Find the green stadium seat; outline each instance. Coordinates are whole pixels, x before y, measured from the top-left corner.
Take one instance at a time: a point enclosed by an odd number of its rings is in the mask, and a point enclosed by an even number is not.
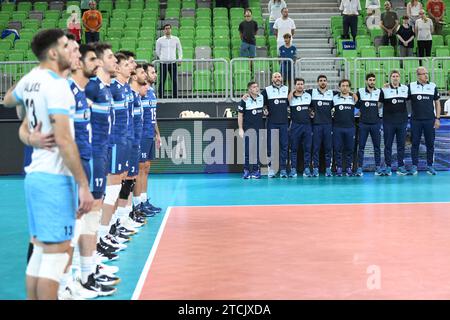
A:
[[[114,19],[126,19],[127,15],[127,10],[117,9],[116,9],[112,11],[112,13],[111,17]]]
[[[268,61],[260,60],[256,60],[254,61],[253,62],[253,71],[256,72],[262,71],[266,71],[270,72],[271,68],[270,62]]]
[[[132,0],[130,3],[130,8],[135,9],[143,10],[142,9],[144,8],[145,4],[146,3],[142,0]]]
[[[108,12],[112,12],[113,8],[113,2],[109,0],[103,0],[98,3],[98,9],[103,12],[103,11]]]
[[[12,46],[11,42],[10,41],[0,40],[0,51],[9,51]]]
[[[21,39],[27,39],[31,40],[34,36],[35,32],[36,31],[23,29],[20,31],[20,35]]]
[[[213,14],[214,18],[218,17],[219,18],[228,20],[228,8],[218,7],[213,9]]]
[[[130,38],[122,38],[120,42],[121,47],[133,48],[132,52],[133,51],[134,51],[136,47],[136,39]]]
[[[388,73],[392,70],[399,70],[401,69],[401,65],[400,60],[393,58],[394,59],[390,59],[382,60],[381,64],[382,64],[384,70]]]
[[[41,23],[41,28],[45,29],[54,28],[58,26],[58,20],[43,20]],[[64,27],[66,27],[66,23],[67,22],[63,21],[64,23]]]
[[[212,39],[209,37],[201,37],[199,38],[195,38],[195,46],[198,47],[203,47],[205,46],[210,47],[212,43],[211,42]]]
[[[27,20],[23,22],[21,31],[20,34],[22,38],[22,33],[23,29],[31,29],[36,30],[40,27],[41,23],[41,21],[31,19],[33,20]]]
[[[437,46],[435,49],[435,56],[438,57],[449,57],[450,55],[449,48],[446,46]]]
[[[239,17],[242,21],[244,17],[244,10],[243,8],[239,8],[233,7],[235,8],[230,8],[230,17],[231,19]]]
[[[128,28],[132,28],[139,29],[141,25],[141,20],[139,19],[131,20],[127,19],[125,25]]]
[[[343,50],[342,53],[342,57],[347,58],[357,58],[358,56],[358,51],[355,49],[350,49],[348,50]]]
[[[24,59],[24,53],[21,51],[13,51],[8,54],[8,60],[11,61],[23,61]]]
[[[219,58],[230,59],[230,54],[229,49],[215,48],[213,51],[214,58],[218,59]]]
[[[26,12],[16,12],[18,11],[11,13],[11,20],[14,21],[25,21],[28,17],[28,13]]]
[[[194,71],[194,86],[193,88],[194,92],[198,92],[207,93],[212,92],[211,71],[209,70],[198,70]]]
[[[406,59],[408,60],[403,60],[403,68],[408,74],[411,70],[412,71],[416,72],[416,70],[420,65],[419,59]]]
[[[49,10],[45,12],[44,17],[45,19],[58,20],[61,16],[61,12],[56,10]]]
[[[434,81],[438,89],[442,90],[443,89],[447,89],[448,75],[448,70],[444,71],[443,69],[434,69],[433,71],[434,77]]]
[[[260,47],[262,46],[266,46],[266,40],[264,36],[256,35],[256,46]]]
[[[251,80],[251,72],[249,71],[238,71],[234,72],[233,70],[233,91],[235,95],[239,95],[244,93],[247,92],[247,85]]]
[[[379,57],[394,57],[395,55],[395,51],[393,47],[391,46],[380,46],[378,47]]]
[[[180,19],[180,26],[183,27],[190,27],[194,28],[195,26],[195,18],[191,17],[184,17]]]
[[[196,22],[197,27],[209,27],[210,29],[211,25],[211,21],[209,19],[201,18],[202,19],[197,19]]]
[[[206,18],[210,20],[211,20],[211,10],[208,8],[198,8],[196,12],[196,18],[198,19],[204,17],[202,18]]]
[[[142,9],[130,9],[128,10],[127,11],[127,17],[130,18],[141,19],[143,14]]]
[[[36,61],[38,60],[36,56],[34,54],[32,50],[28,50],[26,53],[25,58],[27,61]]]
[[[153,51],[151,51],[147,48],[139,48],[137,49],[136,50],[136,56],[137,60],[145,60],[148,62],[152,60],[153,56]]]
[[[367,47],[362,47],[360,50],[360,56],[363,57],[376,57],[376,50],[374,46],[365,46]]]
[[[30,2],[19,2],[17,5],[17,11],[24,11],[28,12],[32,10],[32,3]]]
[[[194,39],[192,38],[188,38],[180,37],[180,41],[182,46],[182,48],[193,48],[194,46]]]
[[[187,38],[194,38],[195,34],[195,29],[190,27],[180,27],[179,30],[180,37]]]
[[[159,10],[159,1],[147,0],[145,3],[145,9],[150,9]]]
[[[34,5],[34,11],[39,11],[43,12],[47,11],[48,7],[48,3],[46,2],[35,2]]]
[[[234,61],[232,67],[233,73],[238,72],[250,72],[251,68],[251,64],[249,60],[240,60],[238,61]]]
[[[374,43],[374,40],[376,37],[383,36],[383,32],[381,28],[374,28],[369,31],[371,40],[372,40],[372,43]]]
[[[132,38],[133,38],[137,39],[138,37],[138,33],[140,32],[136,29],[130,28],[128,28],[123,31],[123,37]]]
[[[215,69],[213,75],[214,92],[219,93],[224,94],[227,90],[227,72],[224,70],[217,70]]]
[[[110,20],[110,27],[115,28],[124,28],[125,22],[125,20],[123,19],[114,19],[114,18]]]
[[[118,9],[129,9],[129,1],[127,0],[118,0],[116,1],[115,2],[115,8]]]
[[[214,47],[220,47],[229,48],[230,44],[229,39],[228,37],[223,37],[217,36],[219,37],[214,37],[213,40]]]
[[[15,9],[15,3],[2,3],[1,6],[1,11],[4,12],[13,12]]]
[[[212,32],[211,27],[197,27],[195,30],[195,36],[198,37],[204,38],[206,37],[211,38]]]
[[[108,40],[108,41],[112,47],[112,51],[115,52],[117,52],[119,50],[120,46],[120,39],[116,38],[111,38],[109,39]]]
[[[14,49],[16,50],[20,50],[27,51],[30,47],[30,41],[28,40],[22,40],[18,39],[20,40],[16,40],[14,44]]]

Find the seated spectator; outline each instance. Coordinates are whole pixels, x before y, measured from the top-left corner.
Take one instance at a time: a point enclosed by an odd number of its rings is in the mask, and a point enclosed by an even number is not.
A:
[[[407,16],[409,16],[409,21],[410,25],[414,28],[415,24],[415,20],[416,22],[420,17],[419,18],[419,13],[422,8],[422,5],[420,1],[418,0],[411,0],[407,5]]]
[[[433,24],[432,20],[427,17],[424,10],[420,10],[419,14],[420,18],[416,21],[415,26],[415,33],[417,38],[418,54],[419,57],[431,57],[432,40]]]
[[[398,16],[395,11],[392,11],[392,6],[389,0],[384,3],[385,11],[381,15],[381,20],[380,25],[384,32],[383,41],[384,45],[392,45],[395,49],[397,43],[396,39],[396,31],[399,24]]]
[[[444,19],[445,7],[444,3],[440,0],[429,0],[427,3],[426,8],[429,16],[433,22],[434,28],[434,34],[438,34],[438,35],[442,33],[442,28],[443,24],[445,24],[443,20]]]
[[[274,35],[274,31],[273,27],[276,20],[281,17],[281,11],[282,9],[287,7],[286,2],[283,0],[270,0],[268,4],[269,18],[269,27],[270,35]]]
[[[293,64],[287,61],[282,61],[281,66],[281,73],[286,85],[289,87],[291,86],[290,80],[295,77],[295,74],[292,78],[292,65],[295,64],[297,49],[294,45],[293,46],[291,40],[291,36],[289,33],[285,33],[283,37],[285,42],[285,44],[279,47],[279,57],[282,58],[289,58],[293,60]]]
[[[399,56],[402,57],[409,57],[413,56],[414,40],[414,31],[409,22],[409,17],[407,16],[403,16],[402,19],[402,24],[398,30],[397,33],[397,37],[399,41]]]

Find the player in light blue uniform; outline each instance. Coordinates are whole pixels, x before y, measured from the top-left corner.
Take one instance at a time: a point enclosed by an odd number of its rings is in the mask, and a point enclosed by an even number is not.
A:
[[[53,132],[57,147],[41,149],[34,147],[31,164],[26,168],[25,188],[30,234],[35,247],[27,267],[27,299],[56,299],[60,281],[69,260],[70,241],[73,236],[77,208],[75,180],[79,187],[79,202],[78,213],[83,214],[91,210],[93,199],[89,189],[89,185],[81,163],[79,153],[74,140],[73,116],[75,111],[75,101],[65,76],[71,65],[67,38],[61,29],[50,29],[39,32],[33,39],[31,48],[40,61],[40,65],[21,79],[15,88],[8,91],[4,99],[4,107],[24,106],[26,110],[26,121],[31,132],[39,126],[44,134]],[[21,139],[28,141],[21,130]]]

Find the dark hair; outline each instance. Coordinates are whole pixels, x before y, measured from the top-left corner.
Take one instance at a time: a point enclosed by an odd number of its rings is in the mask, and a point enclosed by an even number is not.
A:
[[[127,60],[128,59],[131,57],[135,58],[135,53],[131,51],[127,50],[121,50],[116,53],[120,53],[126,56]]]
[[[71,33],[65,33],[65,35],[69,40],[76,41],[76,37]]]
[[[143,68],[145,72],[147,72],[149,65],[148,63],[142,63],[142,68]]]
[[[402,20],[406,20],[404,19],[408,20],[409,18],[409,16],[405,15],[402,17]]]
[[[248,89],[253,85],[258,83],[254,81],[250,81],[247,85],[247,89]]]
[[[162,29],[164,29],[168,26],[171,28],[172,27],[170,23],[165,23],[167,24],[164,24]]]
[[[389,74],[389,78],[394,74],[398,74],[400,77],[400,72],[399,71],[394,69],[395,70],[391,70],[391,72]]]
[[[349,79],[341,79],[338,84],[339,88],[341,84],[345,82],[347,82],[351,88],[351,83]]]
[[[249,8],[248,8],[244,10],[244,16],[247,12],[251,12],[249,13],[252,14],[252,10]]]
[[[59,39],[65,36],[64,32],[60,29],[46,29],[36,34],[32,40],[31,44],[31,48],[34,54],[38,59],[39,61],[43,61],[46,59],[46,55],[49,49],[57,45]]]
[[[136,67],[131,73],[132,76],[137,74],[136,71],[137,69],[141,68],[145,70],[144,64],[139,63]]]
[[[283,38],[291,38],[292,37],[290,33],[287,33],[283,35]]]
[[[91,45],[93,44],[81,44],[79,48],[80,54],[81,54],[81,58],[79,59],[83,60],[85,59],[88,52],[94,52],[95,54],[95,50],[94,46]]]
[[[325,75],[321,74],[317,77],[317,83],[320,79],[325,78],[327,81],[327,77]]]
[[[156,71],[156,69],[155,65],[151,63],[147,63],[147,69],[150,67],[154,68]]]
[[[127,61],[127,59],[128,61],[127,56],[120,52],[117,52],[115,55],[115,57],[117,60],[118,65],[121,61]]]
[[[374,77],[372,78],[376,78],[375,74],[373,73],[370,73],[366,74],[365,80],[367,81],[368,79]]]
[[[97,57],[97,58],[102,59],[105,51],[109,49],[112,49],[112,47],[109,43],[103,42],[97,42],[99,43],[95,43],[94,46]]]
[[[303,81],[301,82],[305,83],[305,80],[302,78],[296,78],[294,80],[294,84],[295,84],[299,81]]]

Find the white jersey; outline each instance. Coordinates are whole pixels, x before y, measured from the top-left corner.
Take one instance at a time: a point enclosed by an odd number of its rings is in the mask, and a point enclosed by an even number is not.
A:
[[[50,120],[50,115],[55,114],[61,114],[70,116],[70,130],[73,138],[74,136],[74,129],[73,118],[75,110],[75,100],[70,88],[68,80],[47,69],[35,68],[22,78],[18,83],[13,92],[14,97],[25,106],[27,114],[29,128],[32,132],[38,123],[42,122],[41,133],[50,133],[53,129]],[[29,166],[25,168],[26,173],[39,172],[62,175],[71,175],[70,171],[65,165],[59,151],[59,147],[54,147],[52,151],[36,148],[33,149],[32,160]]]

